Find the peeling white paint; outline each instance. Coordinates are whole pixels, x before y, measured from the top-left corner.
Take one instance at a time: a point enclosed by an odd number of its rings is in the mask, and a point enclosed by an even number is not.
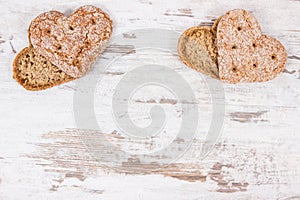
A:
[[[1,1],[0,8],[0,114],[0,199],[10,200],[15,199],[172,199],[281,199],[300,199],[300,149],[299,145],[300,113],[300,69],[300,28],[299,19],[300,2],[284,0],[280,1],[202,1],[188,0],[184,1],[132,0],[74,1],[70,2],[52,1],[13,1]],[[167,168],[163,171],[147,173],[136,172],[127,174],[109,168],[100,164],[91,158],[85,148],[73,134],[77,132],[73,114],[73,100],[74,82],[40,92],[27,92],[12,79],[11,65],[15,54],[11,46],[18,52],[27,45],[27,29],[31,20],[40,13],[54,9],[64,12],[68,12],[84,4],[93,4],[101,7],[111,15],[115,23],[115,36],[131,30],[143,28],[158,28],[174,30],[180,32],[192,26],[207,23],[233,8],[244,8],[253,12],[260,22],[263,32],[277,38],[286,46],[289,56],[287,70],[294,73],[282,73],[278,78],[266,83],[230,85],[224,85],[226,96],[226,115],[222,135],[217,145],[206,159],[202,160],[198,158],[202,140],[197,138],[192,148],[177,163],[181,168]],[[150,60],[160,60],[168,64],[179,63],[176,70],[189,77],[189,81],[195,88],[204,116],[210,116],[211,109],[208,98],[204,98],[205,92],[203,79],[199,78],[198,74],[177,61],[171,59],[167,56],[147,54],[141,55]],[[107,115],[110,111],[109,107],[97,117],[108,135],[114,130],[114,123],[100,117]],[[183,180],[182,176],[190,171],[192,165],[205,179],[197,181]],[[113,79],[123,75],[117,66],[112,73],[105,74],[106,83],[109,87]],[[202,134],[206,131],[210,118],[202,117]],[[125,66],[130,64],[134,59],[133,54],[120,63]],[[129,141],[119,141],[128,148],[132,147]],[[108,51],[122,51],[115,46]],[[179,173],[182,179],[173,177],[174,173]],[[137,116],[136,120],[143,120],[143,116]],[[62,132],[70,127],[69,134]],[[147,99],[138,99],[147,104]],[[101,58],[95,66],[101,65]],[[96,106],[105,107],[105,104]],[[166,173],[172,170],[173,174]]]

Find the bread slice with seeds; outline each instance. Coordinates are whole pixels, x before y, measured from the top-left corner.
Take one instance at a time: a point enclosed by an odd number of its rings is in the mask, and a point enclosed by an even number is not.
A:
[[[13,66],[13,78],[22,86],[27,90],[34,91],[42,90],[68,82],[76,79],[68,75],[61,70],[50,62],[44,57],[36,52],[32,47],[26,47],[17,55],[14,61]]]

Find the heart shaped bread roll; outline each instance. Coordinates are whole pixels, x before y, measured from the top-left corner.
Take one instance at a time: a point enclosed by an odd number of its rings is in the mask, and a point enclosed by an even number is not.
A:
[[[261,33],[261,30],[258,22],[254,16],[245,10],[233,10],[226,13],[217,23],[217,42],[219,75],[221,80],[229,83],[248,82],[261,82],[270,80],[274,78],[285,69],[287,58],[287,54],[283,45],[276,39]]]
[[[36,52],[44,57],[67,74],[73,77],[80,77],[86,74],[99,55],[105,48],[107,45],[112,33],[112,22],[108,15],[98,8],[93,6],[82,6],[74,12],[68,17],[61,13],[56,11],[52,11],[41,14],[32,21],[29,28],[29,39]]]

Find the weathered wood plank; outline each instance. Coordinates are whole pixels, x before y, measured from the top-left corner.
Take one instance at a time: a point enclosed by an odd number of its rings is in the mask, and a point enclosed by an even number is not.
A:
[[[299,18],[300,2],[292,0],[272,1],[263,0],[249,1],[204,1],[189,0],[185,1],[127,0],[82,1],[62,2],[58,0],[48,1],[21,1],[13,0],[0,2],[0,114],[0,199],[119,199],[168,199],[300,199],[300,156],[299,140],[300,100],[300,29]],[[73,94],[77,90],[76,81],[41,92],[33,93],[25,91],[12,79],[11,64],[17,52],[27,45],[27,29],[31,20],[40,13],[54,9],[67,13],[84,4],[94,4],[109,12],[115,23],[114,36],[124,40],[111,45],[95,65],[90,75],[103,76],[98,89],[95,107],[97,119],[102,131],[83,132],[96,133],[109,138],[121,147],[133,151],[152,148],[152,144],[129,139],[121,135],[111,116],[111,98],[116,82],[141,60],[146,62],[170,66],[188,81],[195,93],[196,99],[192,102],[188,99],[182,103],[189,104],[197,104],[201,110],[199,133],[195,138],[190,149],[179,159],[168,165],[163,165],[159,162],[150,164],[141,162],[133,156],[125,162],[121,162],[113,149],[106,149],[103,159],[111,158],[110,163],[96,161],[79,137],[83,130],[78,130],[74,121]],[[179,34],[189,27],[199,25],[211,25],[215,19],[226,11],[235,8],[244,8],[250,10],[260,21],[263,32],[279,39],[286,46],[289,56],[287,68],[277,79],[266,83],[252,84],[224,85],[226,111],[222,134],[215,147],[204,160],[199,157],[210,122],[212,112],[210,95],[205,85],[205,79],[192,70],[181,64],[175,52],[147,51],[136,48],[135,43],[140,38],[128,31],[146,28],[157,28],[177,31]],[[156,88],[137,95],[131,100],[135,123],[147,124],[152,119],[140,110],[156,106],[162,106],[177,124],[181,116],[178,100],[170,94],[158,93]],[[100,67],[114,56],[126,54],[120,61],[116,61],[104,72],[97,74],[95,68]],[[124,43],[131,40],[133,44]],[[176,44],[176,37],[172,42]]]

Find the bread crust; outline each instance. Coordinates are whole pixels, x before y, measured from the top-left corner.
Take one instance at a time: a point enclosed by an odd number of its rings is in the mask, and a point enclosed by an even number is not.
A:
[[[217,30],[219,22],[223,16],[221,16],[215,20],[211,28],[212,32],[216,35],[217,35]]]

